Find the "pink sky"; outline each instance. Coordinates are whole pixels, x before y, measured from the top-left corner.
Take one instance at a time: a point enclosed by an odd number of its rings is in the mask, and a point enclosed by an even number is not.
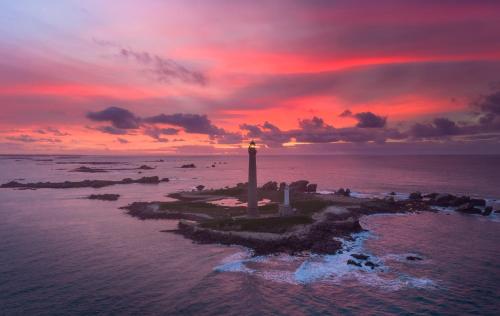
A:
[[[500,153],[500,3],[494,1],[399,1],[39,1],[0,3],[0,153],[108,153],[125,154],[241,153],[250,139],[256,139],[262,151],[272,153]]]

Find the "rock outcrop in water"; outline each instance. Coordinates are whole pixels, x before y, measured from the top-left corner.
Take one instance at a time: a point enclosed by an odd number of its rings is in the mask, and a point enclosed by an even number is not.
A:
[[[96,200],[111,201],[115,201],[119,199],[120,195],[118,194],[92,194],[88,196],[88,199]]]
[[[113,185],[122,184],[132,184],[136,183],[143,184],[157,184],[161,182],[158,176],[152,176],[150,177],[144,177],[137,179],[126,178],[122,180],[86,180],[73,182],[69,181],[61,182],[48,182],[26,183],[22,183],[15,181],[13,181],[0,185],[0,188],[8,188],[31,189],[39,189],[44,188],[59,189],[80,188],[89,187],[96,188],[100,188]]]
[[[109,172],[105,169],[97,168],[93,168],[85,166],[81,166],[81,167],[76,168],[70,171],[75,172],[93,173],[102,173]]]

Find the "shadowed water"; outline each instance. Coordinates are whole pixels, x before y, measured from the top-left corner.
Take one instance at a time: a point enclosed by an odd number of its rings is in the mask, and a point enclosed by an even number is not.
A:
[[[344,253],[339,255],[294,257],[284,255],[251,258],[245,249],[213,245],[197,245],[179,236],[158,231],[176,227],[176,221],[141,221],[128,216],[117,208],[133,201],[163,200],[166,193],[189,189],[200,184],[214,188],[245,181],[246,157],[160,157],[164,162],[151,162],[159,157],[86,157],[67,159],[43,157],[52,161],[1,159],[0,183],[23,177],[26,182],[95,179],[117,179],[155,175],[172,178],[172,182],[155,185],[119,185],[100,189],[24,190],[0,189],[0,315],[129,314],[288,315],[351,314],[472,314],[495,315],[500,305],[500,222],[498,214],[488,217],[459,215],[453,212],[371,216],[362,218],[362,226],[370,231],[344,243]],[[327,156],[267,157],[258,157],[259,185],[268,180],[288,181],[304,178],[319,184],[319,190],[330,191],[342,186],[365,195],[394,191],[404,194],[416,190],[476,195],[494,199],[500,197],[500,156],[456,156],[392,157]],[[126,168],[147,164],[158,168],[140,173],[136,170],[116,171],[100,174],[73,173],[68,171],[81,165],[55,164],[70,161],[112,161],[126,163]],[[351,253],[367,253],[380,267],[373,270],[344,265]],[[117,193],[122,195],[118,201],[108,202],[83,199],[90,193]],[[417,262],[406,261],[406,255],[417,255],[425,259]],[[191,161],[198,165],[196,169],[176,168]]]

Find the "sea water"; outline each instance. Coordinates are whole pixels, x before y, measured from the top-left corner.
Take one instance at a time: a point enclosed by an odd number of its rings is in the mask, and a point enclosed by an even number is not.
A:
[[[127,215],[119,208],[132,202],[168,200],[166,194],[182,190],[190,190],[201,184],[211,189],[246,181],[247,163],[245,156],[174,157],[2,156],[0,160],[0,184],[14,180],[23,182],[137,178],[144,176],[170,177],[171,181],[153,185],[136,184],[118,185],[102,188],[18,190],[0,188],[0,315],[170,314],[237,315],[401,314],[467,314],[496,315],[500,307],[500,223],[498,213],[488,217],[458,214],[452,211],[403,215],[380,215],[363,217],[360,224],[368,231],[355,235],[353,240],[343,240],[342,254],[325,256],[313,255],[276,255],[252,257],[248,249],[236,246],[198,245],[180,236],[159,231],[176,228],[177,222],[172,220],[138,220]],[[382,196],[393,191],[402,198],[413,191],[454,193],[488,198],[491,204],[500,198],[500,156],[258,156],[258,183],[306,179],[318,184],[318,190],[329,192],[346,186],[361,196]],[[347,265],[346,261],[355,253],[364,253],[378,266],[374,269]],[[105,173],[79,173],[70,171],[82,165],[122,169]],[[117,202],[84,199],[91,193],[116,193],[122,195]],[[113,165],[90,165],[85,162],[113,162]],[[195,169],[178,168],[185,163],[195,163]],[[153,166],[154,170],[136,170],[142,164]],[[420,261],[407,261],[409,255],[421,257]]]

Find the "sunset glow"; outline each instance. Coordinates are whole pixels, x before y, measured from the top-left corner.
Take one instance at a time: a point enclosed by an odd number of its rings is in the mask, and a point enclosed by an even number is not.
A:
[[[472,149],[488,153],[500,151],[500,3],[489,1],[453,2],[409,1],[273,1],[258,3],[242,1],[11,1],[0,4],[0,153],[95,153],[164,154],[244,153],[248,141],[255,138],[264,153],[305,152],[337,153],[352,144],[370,154],[375,146],[391,152],[415,152],[430,144],[440,144],[439,152],[468,152]]]

